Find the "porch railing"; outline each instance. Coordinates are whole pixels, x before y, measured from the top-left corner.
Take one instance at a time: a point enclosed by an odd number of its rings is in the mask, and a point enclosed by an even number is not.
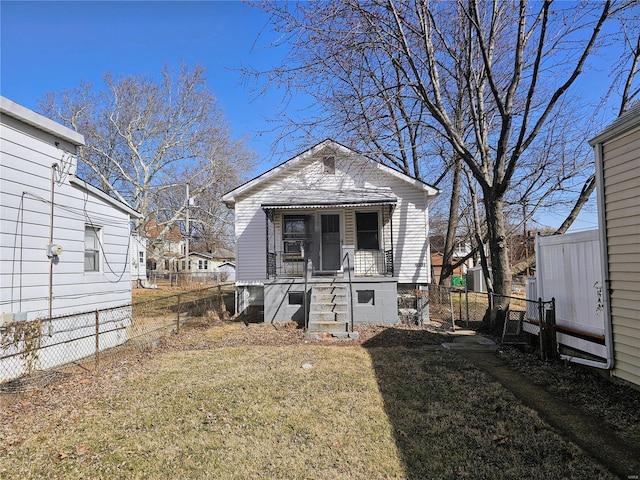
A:
[[[394,272],[393,251],[390,249],[386,250],[362,250],[356,251],[353,260],[354,275],[359,277],[374,276],[393,276]],[[267,278],[288,277],[303,277],[305,274],[305,258],[299,254],[295,254],[278,251],[278,252],[267,252]]]
[[[303,277],[305,273],[305,259],[300,255],[293,254],[280,251],[278,252],[267,252],[267,274],[269,278],[278,277]]]

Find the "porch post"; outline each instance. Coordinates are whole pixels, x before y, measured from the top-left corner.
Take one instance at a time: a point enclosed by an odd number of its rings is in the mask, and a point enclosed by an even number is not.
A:
[[[273,255],[277,254],[276,253],[275,246],[275,235],[274,210],[270,208],[265,208],[264,210],[266,218],[265,229],[265,243],[266,247],[265,251],[266,259],[266,275],[267,279],[271,278],[272,274],[275,278],[276,274],[276,263],[272,257],[270,250],[270,240],[272,236],[273,236],[274,246]],[[270,235],[270,234],[273,229],[273,235]]]
[[[389,205],[389,221],[391,233],[390,231],[391,254],[390,256],[391,260],[391,274],[392,278],[395,275],[394,256],[393,231],[393,211],[394,207],[393,205]]]

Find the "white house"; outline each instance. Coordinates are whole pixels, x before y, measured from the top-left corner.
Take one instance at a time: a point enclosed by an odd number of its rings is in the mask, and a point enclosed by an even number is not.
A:
[[[190,280],[203,283],[231,281],[235,280],[235,264],[217,256],[216,252],[190,252],[189,257],[189,270]],[[177,264],[179,272],[183,273],[187,273],[187,262],[184,255]]]
[[[309,331],[350,332],[354,323],[398,323],[397,298],[398,286],[413,288],[430,283],[430,262],[428,204],[439,190],[330,140],[326,140],[224,195],[223,199],[235,212],[237,312],[245,312],[251,308],[263,311],[265,322],[304,321]]]
[[[131,268],[131,278],[132,286],[136,288],[147,285],[147,239],[132,231],[129,248],[129,256]]]
[[[141,216],[136,211],[76,177],[77,149],[85,142],[81,135],[5,98],[0,96],[0,309],[2,329],[9,329],[12,321],[50,320],[41,346],[56,344],[63,336],[67,350],[64,355],[56,354],[54,359],[42,353],[39,366],[45,368],[53,364],[71,361],[84,343],[92,341],[76,320],[72,329],[68,322],[51,322],[50,318],[131,305],[130,218]],[[124,329],[130,321],[130,307],[111,314],[109,327],[100,325],[101,332],[111,332],[100,337],[100,349],[125,341]],[[86,328],[96,329],[92,315]],[[5,351],[0,351],[0,358],[10,354]]]

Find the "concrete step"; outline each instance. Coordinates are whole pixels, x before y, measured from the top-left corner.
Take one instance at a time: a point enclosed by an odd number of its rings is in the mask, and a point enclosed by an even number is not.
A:
[[[341,312],[319,311],[315,311],[309,313],[309,322],[321,321],[332,322],[346,322],[348,319],[346,312]]]
[[[348,332],[349,328],[348,321],[313,321],[309,320],[308,331],[313,332],[324,332],[329,333]]]
[[[342,312],[346,312],[348,307],[347,303],[331,303],[311,302],[309,308],[311,312],[316,311],[326,311],[335,312],[339,311]]]
[[[313,289],[311,296],[312,299],[316,299],[319,301],[325,301],[331,302],[335,300],[339,300],[346,301],[347,299],[347,292],[335,292],[331,293],[327,292],[317,292]]]

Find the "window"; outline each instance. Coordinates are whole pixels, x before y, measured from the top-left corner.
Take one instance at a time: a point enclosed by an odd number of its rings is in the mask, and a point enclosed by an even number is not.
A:
[[[307,216],[291,216],[285,215],[283,219],[283,249],[285,254],[302,256],[303,252],[303,245],[307,235]]]
[[[100,243],[99,239],[100,229],[95,227],[85,226],[85,242],[84,265],[84,272],[98,272],[100,269]]]
[[[294,291],[288,293],[288,301],[289,305],[303,305],[304,294],[300,291]]]
[[[203,262],[202,260],[198,260],[198,269],[201,270],[203,269]]]
[[[356,213],[357,245],[357,250],[379,250],[379,237],[378,216],[378,212],[368,212],[364,213]]]
[[[201,270],[207,270],[208,268],[208,260],[198,260],[198,269]]]
[[[334,175],[335,173],[335,157],[330,156],[332,157],[323,157],[322,161],[323,169],[323,173],[329,175]]]
[[[374,301],[375,297],[374,290],[357,290],[357,298],[358,304],[362,304],[375,305]]]
[[[139,251],[139,262],[140,264],[144,264],[145,263],[144,256],[144,251]]]

